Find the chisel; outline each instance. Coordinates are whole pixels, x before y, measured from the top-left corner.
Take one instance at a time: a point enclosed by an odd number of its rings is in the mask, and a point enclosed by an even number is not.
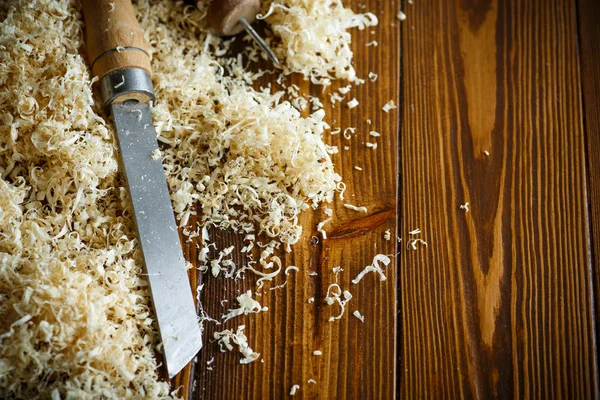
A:
[[[169,377],[173,377],[195,356],[202,346],[201,332],[186,269],[165,175],[160,159],[152,156],[158,152],[158,145],[149,105],[155,99],[151,78],[150,54],[130,0],[83,0],[83,11],[86,24],[86,51],[92,74],[99,78],[99,91],[104,108],[113,116],[120,151],[122,170],[125,175],[133,210],[138,238],[147,274],[156,319],[160,334],[164,359]]]

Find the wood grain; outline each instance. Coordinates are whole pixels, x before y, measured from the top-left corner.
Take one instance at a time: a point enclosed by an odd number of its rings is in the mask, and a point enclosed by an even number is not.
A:
[[[583,94],[583,101],[584,121],[587,150],[587,172],[589,211],[590,217],[591,249],[593,260],[593,268],[596,322],[600,320],[600,269],[598,260],[600,256],[600,26],[598,22],[600,18],[600,2],[593,0],[578,0],[579,41],[581,80],[581,86]],[[598,330],[596,330],[596,344],[600,338]]]
[[[401,150],[401,232],[419,227],[429,248],[402,252],[399,270],[402,324],[399,397],[458,398],[598,398],[598,388],[592,290],[588,244],[584,138],[577,52],[576,3],[565,1],[527,1],[458,0],[432,2],[416,1],[406,9],[407,19],[403,24],[404,98]],[[469,213],[458,207],[469,201]]]
[[[83,0],[82,4],[83,12],[86,23],[86,50],[89,64],[92,69],[92,75],[101,78],[112,71],[127,68],[141,68],[151,73],[149,50],[142,31],[136,19],[136,15],[130,0]]]
[[[340,151],[332,160],[347,186],[344,202],[338,199],[328,206],[334,210],[334,218],[325,228],[331,234],[327,240],[315,240],[317,223],[327,218],[322,209],[302,214],[303,237],[284,258],[284,266],[297,265],[301,271],[281,276],[257,290],[256,279],[251,273],[237,282],[205,275],[201,302],[210,316],[218,318],[236,305],[235,297],[251,288],[260,302],[269,308],[269,312],[234,318],[223,325],[205,324],[204,346],[196,365],[187,369],[171,382],[189,399],[278,399],[286,397],[295,383],[301,386],[294,398],[392,398],[396,390],[396,277],[393,262],[387,269],[387,281],[381,281],[372,273],[355,286],[350,281],[380,253],[394,256],[398,246],[394,238],[396,227],[398,109],[385,114],[381,107],[390,100],[399,101],[399,25],[396,20],[397,6],[384,2],[374,2],[367,8],[380,16],[380,25],[372,30],[354,33],[352,48],[356,55],[355,68],[364,79],[371,70],[379,75],[377,82],[356,87],[351,93],[361,104],[352,111],[345,106],[347,99],[333,108],[325,95],[325,110],[332,127],[358,127],[356,137],[348,141],[340,135],[325,134],[326,142],[338,146]],[[212,338],[215,331],[234,329],[243,324],[253,350],[262,354],[259,361],[241,366],[238,351],[222,353]],[[337,281],[344,290],[349,290],[353,295],[342,318],[333,322],[327,320],[339,313],[339,306],[327,306],[324,301],[328,286]],[[242,248],[241,238],[229,232],[213,230],[209,234],[219,250],[234,244],[237,252]],[[287,82],[300,86],[301,92],[322,96],[321,87],[314,87],[297,75]],[[343,203],[368,206],[368,214],[345,209]],[[233,258],[239,265],[248,261],[242,254],[234,252]],[[277,76],[268,76],[260,82],[263,86],[275,82]],[[358,309],[365,317],[364,323],[351,314]],[[365,146],[366,141],[379,143],[374,151]],[[344,268],[337,278],[331,269],[337,266]],[[382,136],[376,139],[368,134],[372,130],[380,132]],[[385,230],[391,230],[392,240],[384,240]],[[380,42],[378,47],[364,46],[374,40]],[[356,0],[351,6],[356,10],[361,10]],[[323,356],[313,355],[314,350],[322,350]],[[187,249],[196,247],[192,240]],[[306,302],[314,296],[314,303]]]

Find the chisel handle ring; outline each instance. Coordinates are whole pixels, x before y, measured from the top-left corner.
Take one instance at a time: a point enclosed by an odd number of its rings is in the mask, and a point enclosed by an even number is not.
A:
[[[86,25],[86,49],[88,61],[92,71],[92,75],[97,77],[102,81],[104,77],[115,71],[127,69],[142,69],[151,77],[151,64],[150,49],[135,16],[135,12],[130,0],[82,0],[84,18]],[[114,84],[119,85],[120,80]]]
[[[152,83],[150,75],[146,70],[139,68],[127,68],[125,69],[115,70],[105,75],[100,81],[100,91],[101,99],[105,108],[116,102],[121,102],[129,100],[135,100],[148,103],[155,99]]]

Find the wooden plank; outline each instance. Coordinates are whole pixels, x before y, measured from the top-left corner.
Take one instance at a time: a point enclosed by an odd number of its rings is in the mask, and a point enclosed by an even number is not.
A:
[[[577,31],[574,1],[527,1],[457,0],[432,2],[416,1],[407,7],[407,19],[403,24],[404,95],[401,169],[402,173],[401,226],[403,234],[419,226],[429,248],[403,252],[399,269],[402,323],[400,397],[457,397],[498,398],[537,397],[589,398],[598,396],[597,367],[586,209],[585,155],[576,39]],[[468,213],[458,207],[468,201],[471,207]]]
[[[600,2],[593,0],[578,0],[579,43],[581,72],[581,85],[583,94],[584,122],[587,149],[587,174],[591,235],[591,249],[594,262],[593,267],[596,322],[600,319],[600,269],[598,261],[600,254],[600,25],[598,21],[600,17]],[[599,338],[598,331],[596,331],[596,342]]]
[[[286,287],[271,290],[287,281],[283,274],[260,289],[255,288],[256,278],[250,274],[238,282],[204,275],[203,305],[210,316],[219,317],[235,304],[235,297],[250,288],[259,295],[255,297],[270,311],[247,317],[238,317],[221,325],[207,323],[205,327],[205,344],[195,368],[195,383],[189,385],[188,372],[173,381],[175,386],[183,385],[181,392],[189,398],[206,399],[277,399],[287,397],[293,384],[301,385],[296,398],[392,398],[395,392],[396,336],[396,279],[393,263],[387,270],[387,280],[382,282],[374,274],[370,274],[356,286],[350,282],[379,253],[395,255],[397,247],[396,240],[385,241],[383,234],[389,228],[393,237],[396,231],[397,149],[397,132],[398,110],[385,114],[381,107],[390,100],[399,101],[399,27],[395,22],[396,6],[387,2],[371,2],[366,9],[380,16],[380,24],[370,32],[354,32],[355,69],[365,78],[370,70],[379,75],[378,81],[355,88],[350,94],[361,102],[357,109],[349,110],[343,103],[331,108],[327,94],[323,100],[328,120],[335,127],[357,127],[357,137],[349,141],[338,135],[325,134],[327,143],[339,146],[340,152],[332,159],[347,186],[344,202],[337,198],[330,206],[334,211],[334,219],[325,226],[330,235],[327,240],[315,241],[317,223],[327,218],[322,209],[303,213],[302,220],[305,232],[301,240],[284,259],[284,266],[297,265],[301,272],[289,274]],[[245,332],[253,349],[261,354],[260,360],[248,365],[240,365],[238,351],[222,353],[212,339],[214,331],[237,328],[241,323],[246,326]],[[337,279],[343,290],[349,290],[354,296],[347,306],[346,314],[339,320],[329,323],[328,318],[339,313],[339,306],[327,306],[324,302],[328,286],[337,280],[332,268],[337,266],[344,268]],[[230,232],[212,231],[211,236],[219,249],[235,244],[237,252],[241,249],[241,239]],[[314,87],[296,75],[289,81],[300,86],[302,92],[321,96],[322,87]],[[343,203],[367,205],[367,215],[343,208]],[[358,309],[365,317],[364,324],[351,314]],[[234,253],[234,261],[241,263],[248,262],[240,253]],[[363,144],[367,141],[380,143],[375,151]],[[383,135],[376,139],[367,134],[373,129]],[[354,10],[362,11],[357,0],[351,6]],[[271,76],[260,83],[274,82],[276,77]],[[380,46],[364,46],[376,39]],[[312,355],[314,350],[322,350],[323,356]],[[306,303],[309,297],[316,298],[313,304]],[[317,272],[319,276],[308,276],[311,271]],[[354,166],[363,167],[362,171],[355,170]],[[307,382],[313,378],[317,384]]]

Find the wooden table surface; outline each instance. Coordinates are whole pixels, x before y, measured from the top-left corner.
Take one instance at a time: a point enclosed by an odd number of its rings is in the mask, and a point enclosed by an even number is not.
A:
[[[293,384],[301,385],[295,398],[348,399],[436,398],[599,398],[596,319],[599,313],[600,196],[600,3],[596,0],[467,0],[362,1],[352,0],[351,7],[359,11],[362,3],[379,17],[380,24],[372,30],[352,32],[356,71],[364,77],[372,70],[379,78],[350,92],[361,103],[357,109],[326,103],[327,117],[334,127],[356,126],[358,134],[351,140],[326,134],[326,141],[341,148],[333,160],[347,185],[346,201],[334,201],[334,220],[327,225],[328,239],[315,243],[316,224],[326,218],[321,209],[303,214],[304,236],[285,259],[285,265],[298,265],[302,271],[288,275],[286,287],[268,290],[286,281],[283,275],[260,290],[258,299],[270,312],[233,319],[222,325],[206,324],[205,345],[198,362],[173,381],[189,399],[278,399],[287,397]],[[209,315],[219,316],[229,308],[219,303],[249,289],[256,290],[254,277],[236,282],[204,276],[202,302]],[[222,353],[212,339],[213,331],[236,327],[245,323],[251,346],[262,358],[249,365],[240,365],[238,352]],[[339,274],[339,285],[354,295],[340,321],[327,322],[339,309],[324,304],[327,287],[336,280],[332,268],[339,265],[345,270]],[[357,286],[349,282],[379,253],[395,255],[383,282],[370,273]],[[407,251],[408,232],[418,228],[429,246]],[[219,247],[242,243],[238,237],[227,232],[210,232]],[[319,94],[322,90],[297,77],[290,79],[306,93]],[[381,133],[376,151],[365,146],[370,129]],[[367,215],[343,208],[343,202],[368,206]],[[381,106],[393,99],[400,108],[385,114]],[[189,260],[197,259],[194,241],[186,246]],[[402,23],[395,18],[401,7],[408,18]],[[365,316],[364,324],[351,314],[355,309]],[[387,229],[392,229],[392,241],[383,239]],[[469,212],[459,208],[468,201]],[[379,46],[364,46],[375,39]]]

